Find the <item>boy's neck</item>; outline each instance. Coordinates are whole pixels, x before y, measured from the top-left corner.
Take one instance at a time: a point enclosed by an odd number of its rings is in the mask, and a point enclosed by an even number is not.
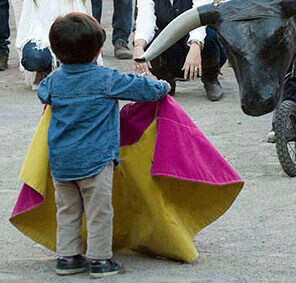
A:
[[[63,63],[62,65],[67,66],[80,66],[93,64],[97,64],[97,61],[93,61],[86,63],[82,63],[68,64]]]

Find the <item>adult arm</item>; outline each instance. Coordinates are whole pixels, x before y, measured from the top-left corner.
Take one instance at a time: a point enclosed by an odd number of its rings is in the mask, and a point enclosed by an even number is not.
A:
[[[190,32],[188,42],[189,47],[190,45],[189,51],[187,55],[182,69],[184,70],[184,78],[187,79],[193,80],[197,79],[198,76],[202,76],[202,64],[201,53],[206,35],[206,27],[204,26],[205,27],[200,27]],[[193,7],[196,8],[203,5],[210,4],[213,2],[210,0],[193,0]]]
[[[189,36],[188,43],[192,40],[200,41],[203,45],[204,44],[204,40],[206,36],[206,26],[202,26],[202,27],[197,28],[193,30],[189,33]],[[199,7],[203,5],[211,4],[214,1],[210,0],[193,0],[193,8],[195,8]]]
[[[138,10],[136,22],[136,28],[134,42],[134,46],[133,57],[136,58],[140,57],[144,52],[144,48],[151,42],[153,38],[155,33],[156,19],[153,0],[137,0],[137,8]],[[151,67],[150,62],[140,64],[135,62],[133,66],[135,71],[144,74],[148,74]]]

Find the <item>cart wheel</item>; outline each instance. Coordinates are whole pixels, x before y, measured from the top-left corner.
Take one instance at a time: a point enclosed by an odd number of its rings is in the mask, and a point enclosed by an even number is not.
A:
[[[283,169],[289,177],[296,177],[296,103],[290,100],[284,100],[281,104],[277,109],[276,116],[274,124],[275,138],[276,148],[279,161]]]

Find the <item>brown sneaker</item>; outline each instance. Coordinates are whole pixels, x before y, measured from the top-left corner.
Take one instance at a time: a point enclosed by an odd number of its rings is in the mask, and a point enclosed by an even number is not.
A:
[[[7,52],[0,52],[0,71],[3,71],[8,68],[8,59],[9,53]]]
[[[114,56],[118,59],[131,59],[133,56],[132,52],[129,48],[127,42],[126,42],[122,40],[119,40],[115,43],[114,48]]]

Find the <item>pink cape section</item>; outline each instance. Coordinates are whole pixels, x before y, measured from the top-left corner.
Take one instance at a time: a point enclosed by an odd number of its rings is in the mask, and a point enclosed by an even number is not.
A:
[[[151,172],[152,176],[162,175],[188,181],[218,185],[223,185],[235,183],[243,181],[237,173],[236,173],[224,158],[208,140],[196,125],[177,102],[172,97],[168,96],[164,99],[157,102],[133,103],[125,105],[122,109],[120,114],[121,132],[121,146],[131,145],[137,142],[156,116],[157,118],[157,138],[155,146],[154,158]],[[24,184],[12,214],[12,217],[30,210],[39,206],[45,201],[41,195],[28,185]]]
[[[43,204],[45,201],[42,195],[41,195],[32,188],[26,184],[24,184],[13,211],[11,217],[13,217],[31,210]]]
[[[166,98],[158,102],[127,104],[121,111],[121,146],[130,145],[138,141],[143,133],[157,115],[157,138],[155,146],[154,158],[151,172],[152,176],[166,176],[188,181],[218,185],[224,185],[243,181],[224,158],[210,142],[177,102],[170,95]]]

